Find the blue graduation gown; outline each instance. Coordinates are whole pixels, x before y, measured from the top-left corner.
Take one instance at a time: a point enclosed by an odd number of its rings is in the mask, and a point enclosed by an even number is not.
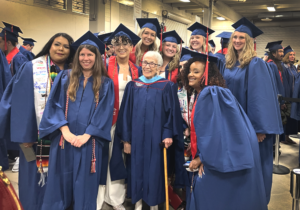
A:
[[[267,210],[267,205],[261,166],[259,146],[257,140],[256,133],[243,109],[229,90],[224,88],[214,86],[210,86],[203,89],[199,95],[195,108],[194,119],[194,123],[197,139],[197,147],[200,158],[204,166],[205,175],[201,178],[197,175],[195,177],[196,181],[194,189],[195,205],[197,210],[232,210],[236,209],[251,210]]]
[[[221,53],[215,53],[214,56],[216,57],[224,63],[226,63],[225,55]]]
[[[142,199],[150,206],[155,206],[165,201],[164,182],[163,150],[159,144],[166,138],[172,138],[177,131],[174,131],[173,113],[178,107],[173,104],[174,91],[172,89],[172,82],[162,78],[152,83],[144,83],[139,79],[129,82],[126,87],[118,117],[116,128],[116,134],[118,137],[114,142],[113,151],[110,165],[112,182],[114,180],[127,178],[127,196],[132,198],[132,204]],[[123,144],[119,141],[122,140],[131,143],[131,155],[126,155],[126,168],[125,168],[122,157]]]
[[[19,49],[19,50],[27,59],[29,61],[33,60],[35,56],[33,53],[27,50],[23,47],[21,46]]]
[[[30,61],[19,51],[13,58],[11,64],[10,68],[11,68],[12,75],[15,75],[19,70],[22,64],[25,64],[23,63]]]
[[[108,162],[109,148],[109,143],[111,142],[104,142],[104,144],[102,152],[103,156],[102,157],[102,163],[101,172],[100,185],[106,185],[107,176],[108,164],[109,160]],[[135,64],[133,64],[137,69],[138,67],[138,77],[142,76],[142,67],[140,67]],[[119,66],[117,63],[117,69],[119,73]],[[107,62],[107,66],[106,70],[108,70],[108,63],[110,62]],[[130,75],[132,78],[132,75],[130,70],[129,68]],[[115,139],[118,138],[115,134]],[[121,140],[116,140],[119,141]]]
[[[277,89],[274,83],[275,82],[271,75],[272,75],[268,66],[262,59],[255,57],[249,64],[243,68],[239,68],[239,62],[231,69],[225,69],[222,73],[228,88],[236,98],[244,110],[253,126],[256,133],[266,134],[265,140],[259,144],[260,149],[261,159],[267,202],[269,202],[270,198],[272,182],[273,160],[273,143],[275,138],[275,134],[279,134],[283,133],[281,118],[277,96]]]
[[[11,78],[11,74],[8,63],[4,54],[0,49],[0,102],[5,90],[9,83],[12,77]],[[3,171],[7,170],[9,167],[7,155],[7,149],[6,142],[4,138],[0,139],[0,166],[4,167],[3,168]],[[0,115],[1,117],[1,113],[0,111]]]
[[[101,171],[102,153],[103,142],[111,140],[110,131],[112,122],[114,99],[113,83],[111,79],[103,76],[101,88],[99,91],[99,103],[96,109],[93,88],[93,77],[89,78],[85,88],[83,86],[85,76],[81,75],[75,102],[69,100],[68,117],[66,121],[65,117],[66,95],[69,80],[68,75],[68,71],[63,71],[57,77],[53,86],[39,127],[40,137],[51,141],[48,180],[43,204],[41,209],[46,210],[50,209],[57,210],[63,210],[72,205],[74,210],[96,210],[96,202]],[[63,150],[59,145],[61,134],[59,128],[67,124],[71,132],[76,135],[90,134],[95,140],[96,173],[91,173],[92,146],[92,138],[88,142],[79,148],[73,146],[65,140]]]
[[[291,110],[291,114],[290,117],[294,119],[299,121],[300,119],[300,103],[292,102]],[[295,82],[293,94],[293,98],[300,98],[300,74],[298,74],[295,78]]]
[[[32,62],[28,62],[22,66],[17,74],[12,79],[4,94],[3,98],[0,104],[0,138],[1,140],[4,136],[12,142],[21,143],[25,143],[36,142],[38,138],[37,124],[35,111],[34,98],[33,73]],[[27,162],[23,153],[20,149],[19,166],[19,198],[25,210],[40,210],[42,205],[46,186],[41,187],[38,183],[40,179],[40,174],[36,172],[39,170],[36,165],[36,161]],[[36,150],[35,144],[32,149]],[[56,65],[57,71],[59,71],[59,69]]]

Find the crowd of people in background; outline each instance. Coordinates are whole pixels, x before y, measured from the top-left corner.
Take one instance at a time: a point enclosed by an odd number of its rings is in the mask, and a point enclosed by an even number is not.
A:
[[[232,25],[234,32],[222,32],[215,37],[220,38],[221,48],[217,50],[214,41],[208,39],[215,31],[197,22],[188,28],[192,35],[186,44],[175,30],[164,32],[157,18],[138,18],[137,22],[141,30],[136,34],[121,23],[114,32],[98,34],[88,31],[76,41],[67,33],[58,33],[52,36],[36,56],[32,52],[35,40],[25,37],[22,47],[18,42],[22,29],[5,21],[0,37],[0,165],[4,171],[9,169],[9,164],[14,164],[11,171],[19,173],[19,200],[24,210],[101,210],[105,202],[116,210],[125,210],[124,201],[129,197],[135,210],[141,210],[145,204],[152,210],[158,210],[160,204],[167,202],[175,209],[200,210],[267,210],[271,195],[274,145],[276,135],[281,135],[281,142],[285,144],[296,144],[288,136],[298,133],[298,122],[300,118],[300,105],[279,99],[278,95],[288,98],[300,98],[300,68],[295,66],[296,56],[291,46],[283,48],[282,41],[267,42],[265,58],[258,58],[254,39],[264,32],[244,17]],[[164,171],[168,172],[168,190],[165,189]],[[167,149],[167,167],[164,163],[163,147]],[[166,191],[171,196],[168,202],[165,197]]]

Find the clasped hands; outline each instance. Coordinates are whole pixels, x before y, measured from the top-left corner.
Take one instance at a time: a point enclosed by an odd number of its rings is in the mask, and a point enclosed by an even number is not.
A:
[[[68,126],[64,126],[60,128],[60,129],[65,140],[71,144],[72,146],[80,148],[83,145],[90,139],[91,135],[87,134],[79,135],[77,136],[70,132]]]
[[[127,142],[124,141],[123,143],[124,145],[124,153],[127,154],[131,154],[131,144]],[[173,142],[172,138],[165,138],[163,141],[165,145],[166,149],[167,148],[171,146]]]
[[[200,175],[198,176],[202,178],[202,174],[206,175],[205,174],[204,171],[204,166],[201,160],[200,161],[200,157],[199,156],[195,158],[190,162],[189,167],[189,169],[192,171],[199,168],[198,174]]]

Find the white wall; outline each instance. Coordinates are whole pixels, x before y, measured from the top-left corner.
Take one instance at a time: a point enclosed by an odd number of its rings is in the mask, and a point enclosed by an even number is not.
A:
[[[62,32],[66,33],[73,37],[74,41],[82,35],[89,29],[89,19],[87,15],[83,15],[71,12],[71,4],[67,4],[70,6],[67,11],[49,8],[42,6],[38,6],[32,2],[34,0],[29,0],[25,3],[15,0],[16,1],[0,0],[0,21],[2,21],[10,23],[20,27],[24,34],[19,34],[26,38],[34,38],[37,42],[33,50],[34,54],[38,53],[45,44],[55,33]],[[22,44],[24,40],[19,39],[20,44]],[[0,25],[3,26],[2,23]]]

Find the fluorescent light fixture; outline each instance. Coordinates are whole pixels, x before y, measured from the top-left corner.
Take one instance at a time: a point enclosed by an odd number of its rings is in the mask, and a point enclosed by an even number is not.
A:
[[[218,20],[225,20],[225,18],[221,17],[217,17]]]
[[[267,7],[268,11],[276,11],[275,7]]]
[[[179,0],[182,2],[190,2],[190,0]]]

